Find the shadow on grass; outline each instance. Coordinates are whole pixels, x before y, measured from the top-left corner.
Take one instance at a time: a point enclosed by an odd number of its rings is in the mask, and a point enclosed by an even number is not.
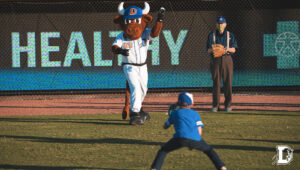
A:
[[[300,113],[300,108],[299,104],[278,103],[234,103],[233,102],[232,107],[234,107],[234,111],[254,111],[273,112],[280,111],[283,112],[296,112]],[[210,112],[211,109],[211,103],[199,102],[195,102],[195,104],[196,108],[194,108],[195,110],[200,111]],[[288,111],[290,110],[284,108],[294,108],[294,110],[295,110],[296,107],[298,111]],[[196,106],[210,106],[209,108],[200,108]],[[220,105],[224,105],[224,103],[220,103]],[[269,107],[269,109],[265,109],[265,107]],[[225,109],[224,109],[220,111],[225,111]],[[294,116],[299,116],[297,115],[291,115]],[[244,108],[239,107],[242,106],[244,107]],[[247,106],[250,108],[245,108]],[[281,116],[280,114],[279,116]],[[236,108],[238,109],[235,109]]]
[[[236,102],[231,105],[233,106],[249,106],[266,107],[294,107],[299,108],[299,104],[295,103],[297,104],[285,103],[240,103]],[[213,103],[201,102],[195,102],[195,105],[206,106],[211,106],[212,104]],[[224,105],[224,103],[220,103],[220,105]]]
[[[275,111],[268,110],[270,111],[262,110],[261,109],[262,113],[252,112],[245,112],[248,111],[259,111],[257,110],[235,110],[232,112],[218,111],[220,112],[211,112],[210,113],[210,109],[199,109],[197,108],[194,110],[198,111],[202,111],[209,112],[208,114],[219,114],[236,115],[253,116],[281,116],[296,117],[300,117],[300,112],[294,111],[281,111],[286,113],[282,113],[277,110]]]
[[[256,109],[235,109],[233,110],[235,111],[228,114],[240,113],[237,111],[243,112],[247,112],[251,111],[256,112],[269,112],[267,113],[249,113],[249,115],[264,115],[269,116],[267,115],[274,116],[300,116],[300,109],[299,111],[295,111],[281,110],[272,110]],[[270,114],[270,112],[276,113],[280,112],[284,112],[286,113],[280,114]],[[295,113],[293,114],[286,114],[288,113]],[[241,113],[244,114],[246,113]]]
[[[218,149],[225,149],[236,150],[253,151],[265,151],[272,152],[276,153],[277,152],[276,149],[275,145],[274,147],[268,147],[252,146],[248,146],[232,145],[211,145],[213,148]],[[300,151],[300,150],[294,150],[294,153],[299,153]]]
[[[133,139],[115,138],[94,139],[83,139],[63,138],[55,138],[45,137],[25,136],[14,136],[4,135],[0,135],[0,138],[10,138],[14,139],[21,140],[36,142],[58,143],[80,144],[105,144],[103,143],[112,144],[127,144],[150,145],[161,145],[164,143],[160,142],[156,142]]]
[[[211,145],[213,148],[218,149],[224,149],[237,150],[252,151],[272,151],[272,152],[276,151],[276,150],[275,146],[274,148],[265,147],[253,146],[248,146],[232,145]]]
[[[41,137],[29,136],[15,136],[1,135],[0,138],[12,138],[12,139],[28,141],[35,142],[58,143],[79,144],[120,144],[141,145],[156,145],[161,146],[165,143],[163,142],[159,142],[140,140],[134,139],[114,138],[94,139],[78,139],[58,138]],[[240,150],[249,151],[268,151],[272,152],[276,151],[276,147],[271,147],[251,146],[231,145],[212,145],[213,148],[220,149]],[[299,150],[295,150],[295,152],[299,152]],[[286,141],[281,141],[284,142]]]
[[[236,111],[247,112],[252,111],[255,112],[285,112],[300,113],[300,109],[299,107],[299,111],[291,111],[278,108],[279,109],[263,109],[263,107],[259,108],[247,108],[243,109],[239,108],[235,109],[234,107],[233,111],[236,112]],[[154,107],[144,106],[145,110],[149,112],[167,112],[168,110],[168,106],[164,107]],[[205,108],[193,107],[194,110],[202,112],[210,112],[211,110],[211,108]],[[221,111],[225,112],[225,109],[221,109]],[[276,115],[278,116],[282,116],[287,114],[282,114],[284,115]],[[300,115],[290,115],[293,116],[300,116]]]
[[[273,140],[257,139],[245,139],[229,138],[224,138],[222,139],[231,140],[235,140],[246,141],[261,142],[275,143],[280,144],[300,144],[300,141],[294,141],[278,140]]]
[[[98,110],[103,109],[115,109],[119,110],[123,108],[123,105],[119,105],[121,106],[0,106],[0,108],[4,108],[5,110],[5,108],[20,109],[100,109]]]
[[[23,169],[30,170],[28,169],[33,170],[39,170],[43,169],[44,170],[59,169],[63,170],[80,169],[100,169],[98,168],[88,167],[84,167],[78,166],[80,167],[64,166],[47,166],[31,165],[14,165],[2,164],[1,166],[0,164],[0,168],[9,169]]]
[[[119,119],[118,120],[114,119],[64,119],[46,118],[0,118],[0,122],[21,122],[40,123],[72,123],[87,124],[106,125],[128,125],[128,121],[123,120]]]
[[[69,166],[48,166],[30,165],[16,165],[0,164],[0,168],[7,169],[17,169],[34,170],[54,170],[52,169],[59,170],[64,170],[81,169],[90,169],[107,170],[128,170],[125,168],[120,168],[122,169],[114,168],[99,168],[89,167],[85,167],[77,166],[79,167]]]

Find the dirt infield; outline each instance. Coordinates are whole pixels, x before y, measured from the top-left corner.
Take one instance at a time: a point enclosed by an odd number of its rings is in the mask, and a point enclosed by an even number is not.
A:
[[[121,114],[124,103],[124,94],[97,94],[93,95],[89,94],[87,95],[43,95],[11,96],[0,96],[0,116],[34,115],[51,115],[74,114],[99,114],[116,113]],[[262,94],[234,94],[233,97],[233,106],[232,104],[233,111],[300,111],[300,92],[286,92],[284,93],[270,94],[266,93]],[[169,104],[176,102],[178,93],[149,93],[146,97],[143,105],[145,111],[154,112],[167,112]],[[194,109],[200,112],[207,111],[211,108],[211,102],[212,98],[210,93],[193,93],[194,95],[195,104]],[[224,101],[223,96],[220,101]]]

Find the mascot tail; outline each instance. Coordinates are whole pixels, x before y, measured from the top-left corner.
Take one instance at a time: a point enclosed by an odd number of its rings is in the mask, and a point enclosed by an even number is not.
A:
[[[128,82],[126,80],[126,90],[125,94],[126,92],[125,97],[125,105],[123,109],[122,115],[122,119],[125,120],[126,120],[129,114],[129,108],[130,94],[130,90]]]

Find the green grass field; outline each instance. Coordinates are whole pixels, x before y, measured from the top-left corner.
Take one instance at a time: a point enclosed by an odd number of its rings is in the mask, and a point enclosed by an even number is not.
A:
[[[144,170],[149,168],[160,146],[169,140],[174,132],[173,127],[165,131],[162,126],[167,117],[164,113],[151,113],[152,120],[143,126],[129,126],[127,121],[123,121],[120,114],[90,115],[46,116],[0,117],[0,169],[84,169],[125,170],[133,169]],[[300,169],[300,112],[237,112],[227,113],[223,112],[215,113],[205,112],[200,114],[205,125],[203,133],[204,139],[213,146],[228,168],[233,170],[242,169]],[[214,169],[213,165],[204,153],[195,150],[191,151],[185,148],[167,154],[163,169],[184,170]],[[294,160],[288,165],[272,165],[272,159],[276,152],[276,145],[288,145],[294,149]]]

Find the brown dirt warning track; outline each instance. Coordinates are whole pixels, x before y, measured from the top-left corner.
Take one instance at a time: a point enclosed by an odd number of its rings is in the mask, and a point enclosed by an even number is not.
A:
[[[80,114],[106,114],[110,113],[121,114],[125,99],[123,94],[88,94],[86,95],[35,95],[13,96],[0,96],[0,116],[43,115],[57,115]],[[233,111],[300,111],[300,92],[278,92],[275,94],[268,93],[260,94],[234,94],[233,97],[233,106],[232,104]],[[150,112],[167,112],[169,105],[176,102],[178,93],[148,93],[143,104],[144,110]],[[200,112],[209,111],[211,107],[212,97],[210,93],[204,93],[194,92],[194,103],[195,101],[194,109]],[[222,95],[221,102],[225,100]]]

